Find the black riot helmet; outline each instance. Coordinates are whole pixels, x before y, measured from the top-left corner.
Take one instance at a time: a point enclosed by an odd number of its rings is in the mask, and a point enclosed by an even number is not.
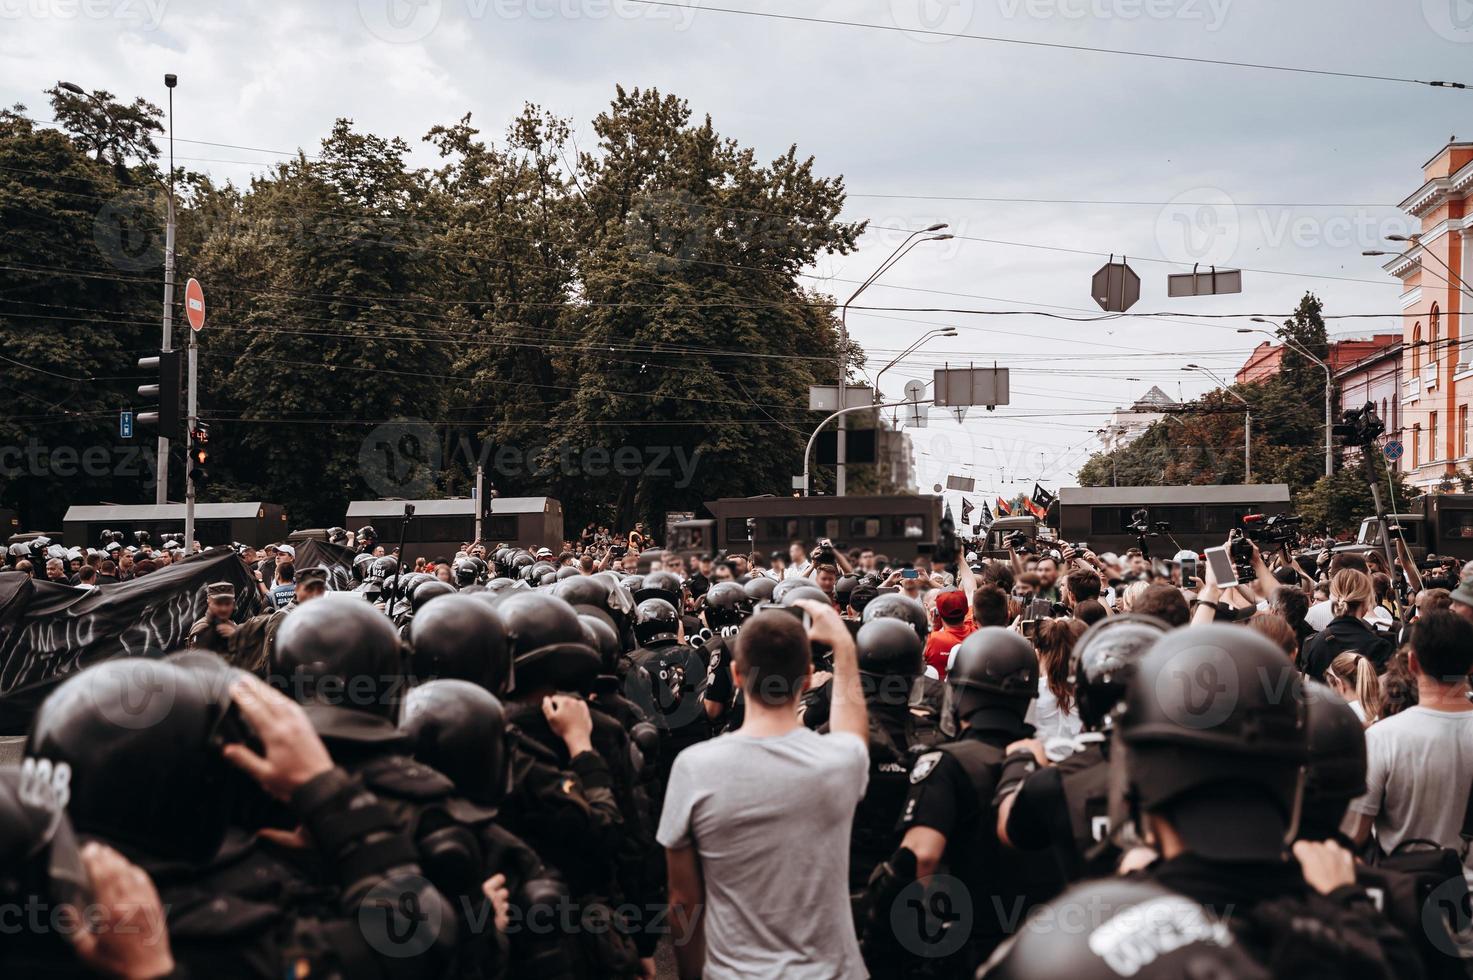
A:
[[[27,765],[67,771],[68,812],[77,832],[98,837],[128,851],[198,865],[213,857],[224,840],[233,801],[233,768],[222,757],[216,740],[229,700],[218,688],[185,666],[153,658],[115,658],[76,673],[53,691],[39,707],[25,746]]]
[[[348,533],[345,528],[335,526],[327,530],[327,539],[329,543],[337,545],[347,545]]]
[[[568,565],[557,569],[555,576],[555,580],[559,582],[576,577],[589,577],[583,576],[578,568],[572,565]]]
[[[371,551],[373,546],[378,542],[379,536],[373,525],[366,525],[357,530],[356,537],[357,545],[361,548],[366,548]]]
[[[773,599],[775,589],[778,584],[775,580],[765,575],[758,575],[745,582],[742,586],[751,603],[754,607],[756,603],[769,601]]]
[[[475,595],[451,594],[427,606],[414,619],[410,627],[410,642],[413,649],[413,671],[417,680],[424,681],[437,678],[462,680],[476,683],[494,694],[503,694],[510,686],[512,667],[505,629],[493,605]]]
[[[1307,758],[1303,681],[1298,671],[1279,648],[1258,632],[1227,625],[1206,625],[1168,632],[1141,660],[1115,723],[1117,743],[1126,750],[1112,752],[1112,763],[1124,766],[1127,801],[1133,810],[1159,813],[1168,818],[1190,852],[1221,861],[1276,860],[1295,829],[1300,799],[1301,767]]]
[[[439,679],[419,685],[406,694],[400,731],[410,738],[414,758],[449,777],[462,797],[484,807],[497,807],[508,793],[510,775],[505,713],[502,703],[491,693],[475,683],[453,679]]]
[[[610,608],[610,584],[603,576],[576,575],[559,582],[553,593],[574,606],[584,605],[606,609]]]
[[[468,556],[456,559],[452,567],[452,574],[456,585],[463,586],[475,584],[482,570],[478,565],[477,560]]]
[[[1305,684],[1308,758],[1305,774],[1302,813],[1298,835],[1300,839],[1325,840],[1337,833],[1350,802],[1366,793],[1367,752],[1364,726],[1354,711],[1337,692],[1319,682],[1307,680]]]
[[[596,678],[601,666],[599,655],[588,643],[577,613],[566,601],[545,591],[518,589],[496,595],[493,608],[505,627],[514,670],[510,692],[514,694],[550,688],[561,691],[586,692]]]
[[[391,556],[380,556],[373,561],[369,567],[368,580],[381,584],[395,575],[398,569],[398,561]]]
[[[1039,672],[1037,654],[1028,640],[1012,630],[1000,627],[985,627],[972,632],[955,649],[953,661],[946,678],[952,720],[960,731],[962,721],[977,729],[998,719],[1014,724],[1022,720],[1030,702],[1037,696]]]
[[[825,605],[833,605],[830,597],[814,584],[805,582],[783,592],[781,598],[777,600],[782,606],[793,606],[799,601],[806,600],[819,602]]]
[[[586,637],[590,645],[600,653],[603,674],[611,675],[617,672],[619,658],[622,652],[622,646],[615,630],[608,620],[594,613],[585,613],[579,612],[579,619],[584,629]]]
[[[417,614],[431,599],[440,596],[454,594],[457,590],[450,583],[431,578],[415,585],[410,593],[411,611]]]
[[[886,593],[878,596],[865,605],[862,616],[862,622],[866,624],[880,618],[893,618],[909,623],[913,628],[924,644],[930,633],[930,623],[924,607],[920,602],[901,593]]]
[[[1239,946],[1227,923],[1218,919],[1198,902],[1152,882],[1120,878],[1105,878],[1077,885],[1036,911],[977,973],[978,980],[1121,980],[1124,976],[1136,980],[1227,980],[1266,980],[1270,976]],[[1074,928],[1060,926],[1059,910],[1082,910]]]
[[[642,646],[665,645],[678,642],[678,632],[680,624],[680,617],[675,607],[668,601],[658,598],[647,598],[639,603],[635,611],[634,631],[636,639]]]
[[[75,892],[88,881],[76,836],[66,809],[70,791],[70,766],[60,770],[45,760],[28,759],[18,767],[0,767],[0,902],[14,906],[32,896],[44,896],[52,905],[71,904],[81,912],[83,902],[76,901]]]
[[[531,570],[525,573],[525,577],[534,582],[540,582],[545,575],[549,573],[555,573],[555,566],[550,562],[544,560],[542,561],[535,561],[529,568]]]
[[[739,626],[752,612],[752,602],[743,586],[731,581],[713,583],[703,596],[704,615],[706,623],[712,630],[727,626]]]
[[[360,583],[368,580],[371,567],[376,559],[370,553],[361,552],[353,558],[352,573],[353,580]]]
[[[661,570],[645,574],[641,587],[633,595],[634,600],[639,603],[652,598],[665,600],[678,610],[682,607],[683,586],[679,578],[673,573]]]
[[[917,677],[924,668],[922,644],[912,628],[905,622],[888,618],[881,618],[861,626],[856,637],[859,671],[882,676]]]
[[[834,597],[840,608],[848,607],[850,594],[858,584],[858,578],[853,575],[845,575],[836,580]]]
[[[812,584],[811,580],[801,577],[785,578],[774,585],[769,596],[769,601],[781,604],[787,592],[795,588]]]
[[[270,668],[271,675],[286,685],[285,692],[303,704],[319,703],[363,711],[393,720],[396,716],[397,702],[404,683],[399,637],[387,617],[357,597],[343,593],[331,593],[299,607],[283,620],[276,636]]]
[[[1109,727],[1110,714],[1122,699],[1140,661],[1149,650],[1171,628],[1161,620],[1142,614],[1121,614],[1100,620],[1083,633],[1073,647],[1069,667],[1069,681],[1074,690],[1080,719],[1087,731],[1100,731]]]

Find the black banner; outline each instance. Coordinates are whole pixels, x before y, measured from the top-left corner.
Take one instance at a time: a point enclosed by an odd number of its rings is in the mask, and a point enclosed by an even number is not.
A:
[[[183,646],[193,622],[205,614],[207,584],[227,580],[237,587],[237,621],[261,611],[258,589],[249,569],[233,550],[222,546],[138,578],[88,589],[34,579],[21,572],[0,572],[0,734],[23,734],[35,709],[47,693],[70,674],[107,659],[124,656],[157,657]]]
[[[295,552],[294,569],[299,572],[305,568],[322,567],[328,571],[327,586],[330,591],[351,591],[354,587],[352,576],[352,563],[356,553],[350,548],[313,539],[308,539],[294,545]]]

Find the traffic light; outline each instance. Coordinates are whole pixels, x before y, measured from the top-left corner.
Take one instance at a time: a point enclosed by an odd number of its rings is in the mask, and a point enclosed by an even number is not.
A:
[[[138,396],[148,403],[155,403],[156,410],[139,412],[136,416],[137,427],[153,429],[159,435],[177,441],[182,436],[182,423],[180,409],[180,356],[178,351],[161,351],[158,356],[139,358],[137,365],[140,371],[157,372],[158,383],[141,385],[137,389]]]
[[[197,488],[208,483],[209,475],[205,468],[209,460],[208,442],[209,438],[208,426],[202,422],[197,422],[196,427],[190,434],[188,469],[189,478]]]
[[[1332,427],[1333,436],[1343,445],[1351,447],[1364,446],[1371,444],[1385,432],[1385,423],[1376,414],[1374,404],[1369,402],[1359,410],[1349,410],[1342,413],[1342,421]]]

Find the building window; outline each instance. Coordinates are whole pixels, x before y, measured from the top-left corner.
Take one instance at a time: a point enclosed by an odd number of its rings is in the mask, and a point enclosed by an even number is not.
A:
[[[1457,456],[1462,457],[1468,456],[1468,405],[1463,405],[1458,408]]]
[[[1392,429],[1391,420],[1388,414],[1388,400],[1383,397],[1381,405],[1380,418],[1387,427],[1389,431]]]
[[[1422,459],[1421,425],[1418,423],[1413,425],[1412,430],[1412,465],[1415,467],[1421,465]]]
[[[1440,361],[1442,352],[1439,342],[1440,338],[1440,308],[1435,302],[1431,309],[1429,320],[1429,347],[1428,358],[1429,362],[1435,364]]]
[[[1422,330],[1420,322],[1416,322],[1413,328],[1411,346],[1412,368],[1414,375],[1419,377],[1422,364]]]
[[[1432,462],[1438,459],[1437,431],[1438,415],[1437,411],[1429,413],[1428,436],[1428,444],[1427,461]]]

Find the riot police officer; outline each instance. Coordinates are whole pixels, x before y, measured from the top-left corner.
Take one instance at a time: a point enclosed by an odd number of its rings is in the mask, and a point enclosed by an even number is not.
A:
[[[1117,750],[1111,764],[1122,766],[1125,801],[1140,833],[1161,856],[1138,874],[1190,899],[1226,919],[1248,954],[1276,975],[1291,975],[1314,968],[1332,975],[1421,975],[1416,954],[1354,885],[1354,870],[1345,852],[1342,865],[1326,844],[1309,882],[1306,869],[1286,854],[1294,834],[1308,749],[1304,679],[1280,649],[1257,632],[1226,625],[1206,625],[1168,632],[1141,660],[1116,724]]]
[[[271,681],[301,705],[338,766],[357,776],[390,807],[406,827],[428,879],[455,902],[467,942],[456,952],[463,962],[479,967],[499,957],[499,938],[491,931],[475,929],[475,918],[485,906],[481,885],[490,872],[475,836],[467,824],[478,808],[457,795],[449,778],[412,758],[408,741],[397,729],[398,711],[406,686],[398,637],[388,619],[370,605],[339,592],[306,605],[286,619],[277,636],[270,669]]]
[[[368,972],[389,976],[441,976],[457,946],[456,914],[444,896],[427,882],[395,813],[360,780],[335,766],[301,710],[255,678],[232,671],[208,654],[196,653],[179,660],[120,658],[86,669],[64,683],[41,705],[27,743],[24,767],[53,787],[65,782],[66,810],[79,834],[111,843],[153,877],[168,915],[172,953],[189,975],[281,976]],[[269,794],[305,827],[324,876],[312,881],[256,843],[227,833],[246,788]],[[384,907],[385,919],[359,918],[364,902]]]
[[[901,848],[873,874],[866,900],[865,953],[872,970],[905,974],[920,960],[942,975],[968,977],[1016,925],[1016,916],[1056,892],[1060,882],[1050,859],[1003,847],[997,838],[994,799],[1008,746],[1033,734],[1023,717],[1038,693],[1038,656],[1025,638],[1007,629],[989,627],[975,631],[959,645],[947,681],[950,713],[960,737],[920,756],[911,769],[909,793],[899,821]],[[947,874],[926,886],[947,891],[948,908],[965,902],[971,918],[942,923],[939,931],[919,930],[909,933],[891,930],[894,903],[907,901],[904,890],[943,869]]]
[[[1008,754],[999,790],[999,837],[1005,844],[1027,850],[1051,849],[1066,880],[1112,874],[1121,852],[1110,835],[1110,773],[1108,751],[1112,714],[1146,652],[1169,628],[1154,617],[1124,613],[1095,623],[1075,644],[1070,660],[1070,677],[1084,731],[1076,738],[1073,752],[1054,765],[1047,765],[1034,744],[1023,745]]]
[[[663,783],[676,756],[682,749],[710,737],[712,720],[722,712],[721,702],[706,700],[713,678],[711,661],[703,647],[693,647],[685,642],[683,625],[677,608],[664,598],[646,598],[636,606],[634,629],[636,639],[641,646],[630,655],[634,664],[644,668],[652,684],[651,690],[638,690],[631,684],[630,697],[646,711],[661,733],[660,765]]]

